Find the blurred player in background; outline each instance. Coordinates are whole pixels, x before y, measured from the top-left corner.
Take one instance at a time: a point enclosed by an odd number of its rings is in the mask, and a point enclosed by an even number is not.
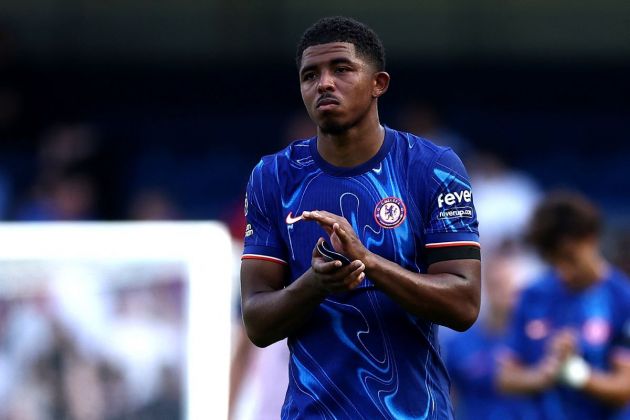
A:
[[[349,18],[336,17],[321,19],[305,32],[296,50],[302,99],[318,131],[314,138],[297,141],[274,155],[264,157],[253,171],[247,188],[246,203],[247,222],[241,273],[243,316],[249,337],[257,346],[266,346],[287,337],[290,351],[289,384],[281,415],[283,419],[308,418],[452,418],[448,376],[439,351],[437,336],[439,323],[460,331],[469,328],[478,317],[480,294],[480,255],[476,216],[467,174],[460,160],[451,149],[437,146],[416,136],[380,125],[377,103],[389,86],[390,76],[385,71],[384,49],[377,35],[365,25]],[[329,261],[317,250],[324,232],[338,256]]]
[[[529,240],[551,267],[550,271],[525,291],[516,310],[508,344],[510,350],[501,362],[498,377],[499,385],[505,392],[530,395],[539,419],[600,419],[619,418],[620,409],[630,401],[630,282],[620,271],[609,265],[600,252],[599,238],[601,223],[597,209],[583,197],[570,193],[560,193],[548,196],[534,212],[529,231]]]
[[[485,299],[482,300],[482,312],[476,324],[463,334],[449,334],[444,342],[445,360],[453,385],[456,418],[460,420],[475,419],[493,420],[526,419],[536,420],[535,414],[522,398],[504,395],[497,388],[495,383],[497,360],[505,344],[506,335],[518,294],[523,283],[522,277],[528,270],[522,265],[528,263],[514,250],[485,256],[482,281]]]

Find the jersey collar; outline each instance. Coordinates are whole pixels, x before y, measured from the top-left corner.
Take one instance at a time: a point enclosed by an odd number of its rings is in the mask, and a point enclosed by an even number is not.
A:
[[[310,138],[309,145],[313,159],[322,171],[333,176],[355,176],[366,172],[378,166],[378,165],[386,156],[390,151],[393,144],[393,140],[394,134],[392,129],[384,125],[385,134],[384,135],[384,140],[377,154],[362,164],[352,167],[341,167],[335,166],[329,163],[322,158],[317,149],[317,137]]]

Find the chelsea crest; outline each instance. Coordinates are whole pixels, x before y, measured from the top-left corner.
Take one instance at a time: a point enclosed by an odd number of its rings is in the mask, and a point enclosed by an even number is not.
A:
[[[406,208],[402,200],[396,197],[387,197],[378,202],[374,211],[374,218],[379,225],[385,228],[394,228],[400,225],[406,219]]]

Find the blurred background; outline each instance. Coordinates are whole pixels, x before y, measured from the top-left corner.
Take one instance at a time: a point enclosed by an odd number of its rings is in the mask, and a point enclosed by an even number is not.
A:
[[[521,262],[530,256],[519,248],[520,232],[540,194],[557,187],[578,189],[600,205],[607,224],[604,248],[610,260],[630,270],[630,176],[627,169],[630,158],[630,24],[630,3],[622,0],[533,2],[469,1],[330,1],[311,3],[280,1],[173,1],[3,0],[0,6],[0,218],[7,222],[63,221],[224,220],[234,235],[236,255],[244,229],[242,206],[245,184],[258,158],[315,132],[301,104],[293,50],[303,30],[321,16],[336,14],[350,15],[372,26],[384,41],[392,83],[389,91],[380,101],[381,122],[453,147],[465,161],[472,178],[485,253],[512,246],[523,281],[536,271],[536,264]],[[13,345],[5,323],[25,305],[4,294],[0,298],[0,353]],[[17,416],[0,403],[0,418],[107,418],[104,413],[53,415],[42,402],[31,416]],[[171,386],[180,372],[166,371],[162,388],[181,396],[182,389]],[[55,340],[67,347],[74,340],[50,320]],[[100,365],[105,383],[117,380],[119,372]],[[121,418],[135,418],[139,404],[115,412]],[[234,346],[241,361],[252,357],[243,343]],[[235,343],[239,343],[238,311],[235,307]],[[30,296],[28,308],[36,307],[41,296]],[[55,402],[71,411],[71,402]],[[240,411],[255,417],[252,407]],[[0,282],[13,281],[5,273]],[[149,305],[161,305],[159,298]]]

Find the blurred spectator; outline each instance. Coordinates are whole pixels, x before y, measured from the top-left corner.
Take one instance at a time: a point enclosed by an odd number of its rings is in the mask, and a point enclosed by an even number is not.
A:
[[[142,190],[138,192],[132,197],[129,212],[129,220],[135,220],[154,221],[161,220],[175,220],[180,219],[181,215],[177,205],[167,193],[159,188]]]
[[[468,166],[472,185],[475,205],[478,213],[480,237],[483,253],[492,252],[502,246],[507,242],[519,242],[524,229],[534,206],[538,200],[540,193],[535,183],[528,175],[516,171],[506,166],[504,162],[497,156],[491,153],[478,153],[471,158]]]
[[[43,139],[39,151],[39,160],[41,171],[44,177],[50,174],[54,175],[73,169],[75,170],[80,169],[85,172],[98,170],[94,165],[100,152],[100,145],[94,128],[86,124],[63,124],[52,127]]]
[[[548,196],[536,208],[528,228],[528,239],[550,266],[550,271],[523,292],[514,316],[507,345],[509,349],[502,357],[498,373],[498,383],[504,392],[530,396],[531,407],[536,410],[536,418],[555,419],[611,419],[620,414],[620,409],[630,401],[630,286],[628,278],[615,268],[609,265],[600,252],[601,219],[598,210],[588,201],[579,195],[559,192]]]
[[[446,364],[453,384],[453,396],[456,416],[458,420],[475,419],[496,420],[525,419],[538,420],[521,398],[503,395],[496,387],[495,380],[498,355],[505,343],[507,328],[511,318],[516,298],[523,283],[522,275],[527,272],[523,259],[516,255],[507,252],[486,258],[483,267],[483,287],[485,298],[482,303],[483,313],[472,328],[463,333],[448,335],[444,347]]]
[[[38,168],[27,195],[18,203],[15,212],[15,219],[23,221],[90,220],[102,217],[99,212],[100,200],[104,199],[102,185],[105,179],[112,176],[106,174],[101,157],[100,147],[95,130],[91,126],[80,124],[65,124],[51,129],[44,137],[38,151]]]
[[[462,136],[444,124],[435,106],[427,102],[415,102],[404,105],[398,113],[397,124],[402,131],[406,131],[425,138],[438,145],[452,148],[458,155],[464,157],[468,156],[473,152],[473,148],[470,142]]]
[[[96,187],[92,179],[82,174],[60,176],[45,180],[35,185],[29,197],[18,207],[15,217],[18,221],[68,221],[91,220],[96,218]]]

